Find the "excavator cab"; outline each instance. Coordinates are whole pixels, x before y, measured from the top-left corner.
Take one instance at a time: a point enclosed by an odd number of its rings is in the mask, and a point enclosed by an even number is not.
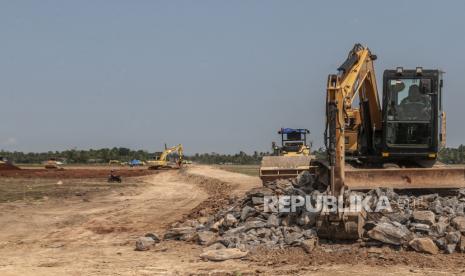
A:
[[[162,157],[163,152],[155,152],[154,155],[154,160],[160,160],[161,155]]]
[[[420,66],[413,70],[404,70],[401,66],[394,70],[385,70],[383,78],[383,128],[381,140],[381,156],[385,162],[393,161],[402,162],[403,159],[415,162],[421,166],[431,166],[437,158],[437,154],[444,142],[443,128],[442,125],[445,119],[442,107],[442,72],[438,70],[423,70]]]

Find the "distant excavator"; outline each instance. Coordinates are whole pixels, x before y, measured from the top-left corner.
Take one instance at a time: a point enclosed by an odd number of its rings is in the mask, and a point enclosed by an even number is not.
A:
[[[173,169],[178,169],[182,167],[183,161],[183,148],[182,144],[177,145],[170,148],[167,148],[165,143],[165,150],[162,152],[155,155],[155,159],[153,160],[149,160],[146,162],[148,166],[148,168],[153,170],[166,168]],[[170,155],[175,153],[177,154],[176,159],[173,161],[168,159]]]

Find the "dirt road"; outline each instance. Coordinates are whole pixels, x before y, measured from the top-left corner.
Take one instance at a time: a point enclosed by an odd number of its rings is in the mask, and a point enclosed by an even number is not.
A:
[[[3,257],[0,261],[0,274],[48,274],[53,271],[60,272],[64,270],[69,273],[79,275],[82,271],[99,273],[106,270],[113,271],[115,264],[109,263],[104,259],[113,259],[116,264],[129,261],[127,256],[118,255],[119,250],[133,250],[131,241],[134,237],[147,231],[160,231],[165,227],[167,222],[178,219],[185,213],[207,198],[206,194],[192,185],[176,181],[176,172],[167,172],[155,175],[143,177],[140,187],[128,189],[118,193],[114,192],[106,195],[96,195],[87,202],[80,199],[62,200],[57,199],[27,203],[13,203],[3,204],[0,219],[1,230],[0,235],[0,253]],[[131,243],[128,247],[125,243]]]
[[[227,261],[219,263],[201,261],[198,256],[202,249],[199,245],[166,240],[150,251],[140,252],[134,251],[134,242],[136,238],[149,232],[154,232],[161,235],[168,226],[190,212],[194,208],[208,199],[208,189],[201,188],[195,181],[190,182],[186,175],[192,174],[197,177],[212,178],[229,183],[233,193],[238,195],[253,187],[260,185],[258,178],[243,175],[203,166],[193,166],[184,173],[177,171],[164,171],[154,175],[137,177],[133,180],[137,184],[121,189],[92,193],[86,197],[54,198],[32,201],[18,201],[0,204],[0,275],[139,275],[212,274],[216,273],[233,275],[237,273],[248,274],[264,273],[269,274],[307,274],[324,275],[328,273],[335,275],[357,274],[362,275],[371,275],[377,270],[387,275],[408,274],[426,274],[437,275],[441,269],[412,269],[406,264],[387,267],[382,264],[378,266],[333,264],[324,262],[310,266],[303,265],[289,260],[271,261],[255,259]],[[309,258],[301,251],[297,251],[302,259]]]
[[[184,268],[181,264],[188,261],[200,262],[197,257],[201,249],[175,242],[163,244],[158,253],[154,252],[133,252],[135,238],[148,232],[163,233],[167,226],[179,219],[199,204],[208,198],[208,194],[193,183],[182,182],[184,178],[176,171],[164,171],[158,174],[139,178],[140,185],[107,194],[96,194],[84,201],[80,198],[62,199],[52,199],[37,201],[1,203],[0,226],[0,275],[45,275],[66,273],[70,275],[97,274],[148,274],[178,271],[182,273],[192,270],[192,264]],[[205,171],[195,167],[196,174],[205,175],[215,171],[207,167]],[[179,257],[187,257],[184,261]],[[194,254],[185,254],[186,251]],[[240,180],[242,175],[237,175]],[[229,176],[229,180],[235,180]]]

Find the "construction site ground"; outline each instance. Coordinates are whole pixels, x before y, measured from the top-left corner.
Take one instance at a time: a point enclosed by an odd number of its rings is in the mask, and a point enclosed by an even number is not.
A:
[[[362,248],[357,244],[325,243],[308,255],[300,248],[295,248],[269,251],[264,249],[251,252],[245,259],[220,262],[206,262],[198,258],[203,249],[200,245],[178,241],[163,241],[151,250],[140,252],[134,250],[135,239],[148,233],[157,233],[160,237],[171,224],[189,216],[197,216],[201,210],[220,208],[224,198],[234,195],[240,196],[250,189],[261,185],[258,177],[222,170],[215,167],[195,165],[181,170],[148,171],[143,168],[123,169],[119,171],[123,177],[123,183],[106,183],[109,167],[82,168],[68,168],[62,171],[45,171],[37,168],[11,172],[0,171],[0,275],[171,275],[175,274],[212,275],[252,275],[256,274],[279,275],[293,274],[310,275],[345,275],[349,274],[364,275],[436,275],[465,274],[465,259],[462,254],[440,255],[431,256],[414,252],[398,251],[387,248],[370,249]]]

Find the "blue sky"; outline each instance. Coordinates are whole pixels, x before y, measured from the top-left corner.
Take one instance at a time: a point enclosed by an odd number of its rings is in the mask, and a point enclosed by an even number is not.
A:
[[[272,140],[278,140],[276,132],[279,127],[304,127],[312,130],[311,138],[316,146],[322,146],[326,79],[328,74],[334,73],[355,42],[360,42],[369,46],[378,57],[376,67],[379,78],[384,69],[400,66],[409,67],[439,68],[445,71],[445,107],[448,113],[448,145],[455,146],[465,141],[463,122],[465,47],[465,1],[164,1],[1,1],[0,6],[0,76],[1,114],[0,148],[7,150],[42,151],[75,148],[81,149],[120,146],[153,151],[159,150],[165,142],[169,144],[183,143],[188,153],[207,152],[268,151]]]

